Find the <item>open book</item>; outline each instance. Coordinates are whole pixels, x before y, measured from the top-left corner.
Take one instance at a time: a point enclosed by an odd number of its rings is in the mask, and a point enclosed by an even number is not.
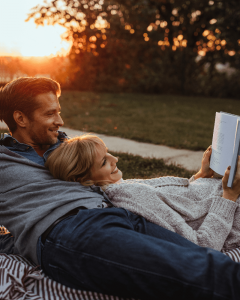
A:
[[[235,115],[222,112],[218,113],[216,113],[215,122],[212,143],[212,153],[210,161],[210,168],[215,172],[223,176],[228,166],[232,166],[231,167],[228,183],[228,187],[232,187],[233,182],[236,171],[238,155],[240,155],[240,116]]]

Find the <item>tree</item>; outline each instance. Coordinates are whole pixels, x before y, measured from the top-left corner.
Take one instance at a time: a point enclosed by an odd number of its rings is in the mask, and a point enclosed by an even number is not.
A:
[[[79,88],[86,87],[90,89],[97,86],[105,86],[110,82],[112,86],[134,90],[153,91],[158,92],[168,85],[166,79],[170,85],[174,82],[176,90],[184,92],[186,84],[194,90],[198,83],[199,73],[204,73],[204,67],[208,61],[210,65],[209,72],[212,76],[216,62],[229,62],[239,69],[240,40],[238,40],[240,28],[239,24],[240,10],[240,2],[236,0],[225,1],[221,0],[191,0],[104,0],[54,0],[35,7],[29,15],[28,20],[33,17],[36,24],[42,25],[47,23],[52,24],[58,23],[67,29],[64,37],[72,42],[72,48],[69,56],[73,66],[75,66],[75,83]],[[197,62],[196,57],[202,54],[202,59]]]

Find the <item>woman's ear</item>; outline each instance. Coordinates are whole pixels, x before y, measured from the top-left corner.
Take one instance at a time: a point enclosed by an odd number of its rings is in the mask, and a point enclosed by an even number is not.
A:
[[[29,122],[27,116],[26,118],[25,114],[20,111],[14,111],[13,116],[14,119],[17,125],[22,128],[25,128]]]

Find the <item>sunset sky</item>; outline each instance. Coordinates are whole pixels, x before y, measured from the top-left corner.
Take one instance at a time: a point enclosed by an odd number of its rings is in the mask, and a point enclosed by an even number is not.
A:
[[[58,25],[52,26],[36,26],[33,20],[25,22],[27,15],[30,11],[30,9],[38,4],[42,4],[44,0],[0,0],[0,56],[44,56],[60,54],[66,54],[70,46],[69,42],[62,41],[60,36],[65,32],[64,28]]]

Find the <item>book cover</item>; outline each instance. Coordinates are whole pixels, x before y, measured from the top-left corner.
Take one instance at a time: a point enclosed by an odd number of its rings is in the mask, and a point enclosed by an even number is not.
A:
[[[223,112],[217,113],[216,114],[214,128],[212,143],[212,153],[210,161],[210,167],[213,171],[219,175],[224,176],[226,170],[229,165],[231,168],[228,183],[228,187],[232,187],[232,186],[236,172],[238,156],[240,153],[240,118],[239,116]]]
[[[240,122],[238,119],[238,121],[235,138],[234,151],[232,159],[230,173],[229,177],[228,184],[227,186],[232,188],[233,183],[236,172],[237,166],[238,157],[240,154]]]

